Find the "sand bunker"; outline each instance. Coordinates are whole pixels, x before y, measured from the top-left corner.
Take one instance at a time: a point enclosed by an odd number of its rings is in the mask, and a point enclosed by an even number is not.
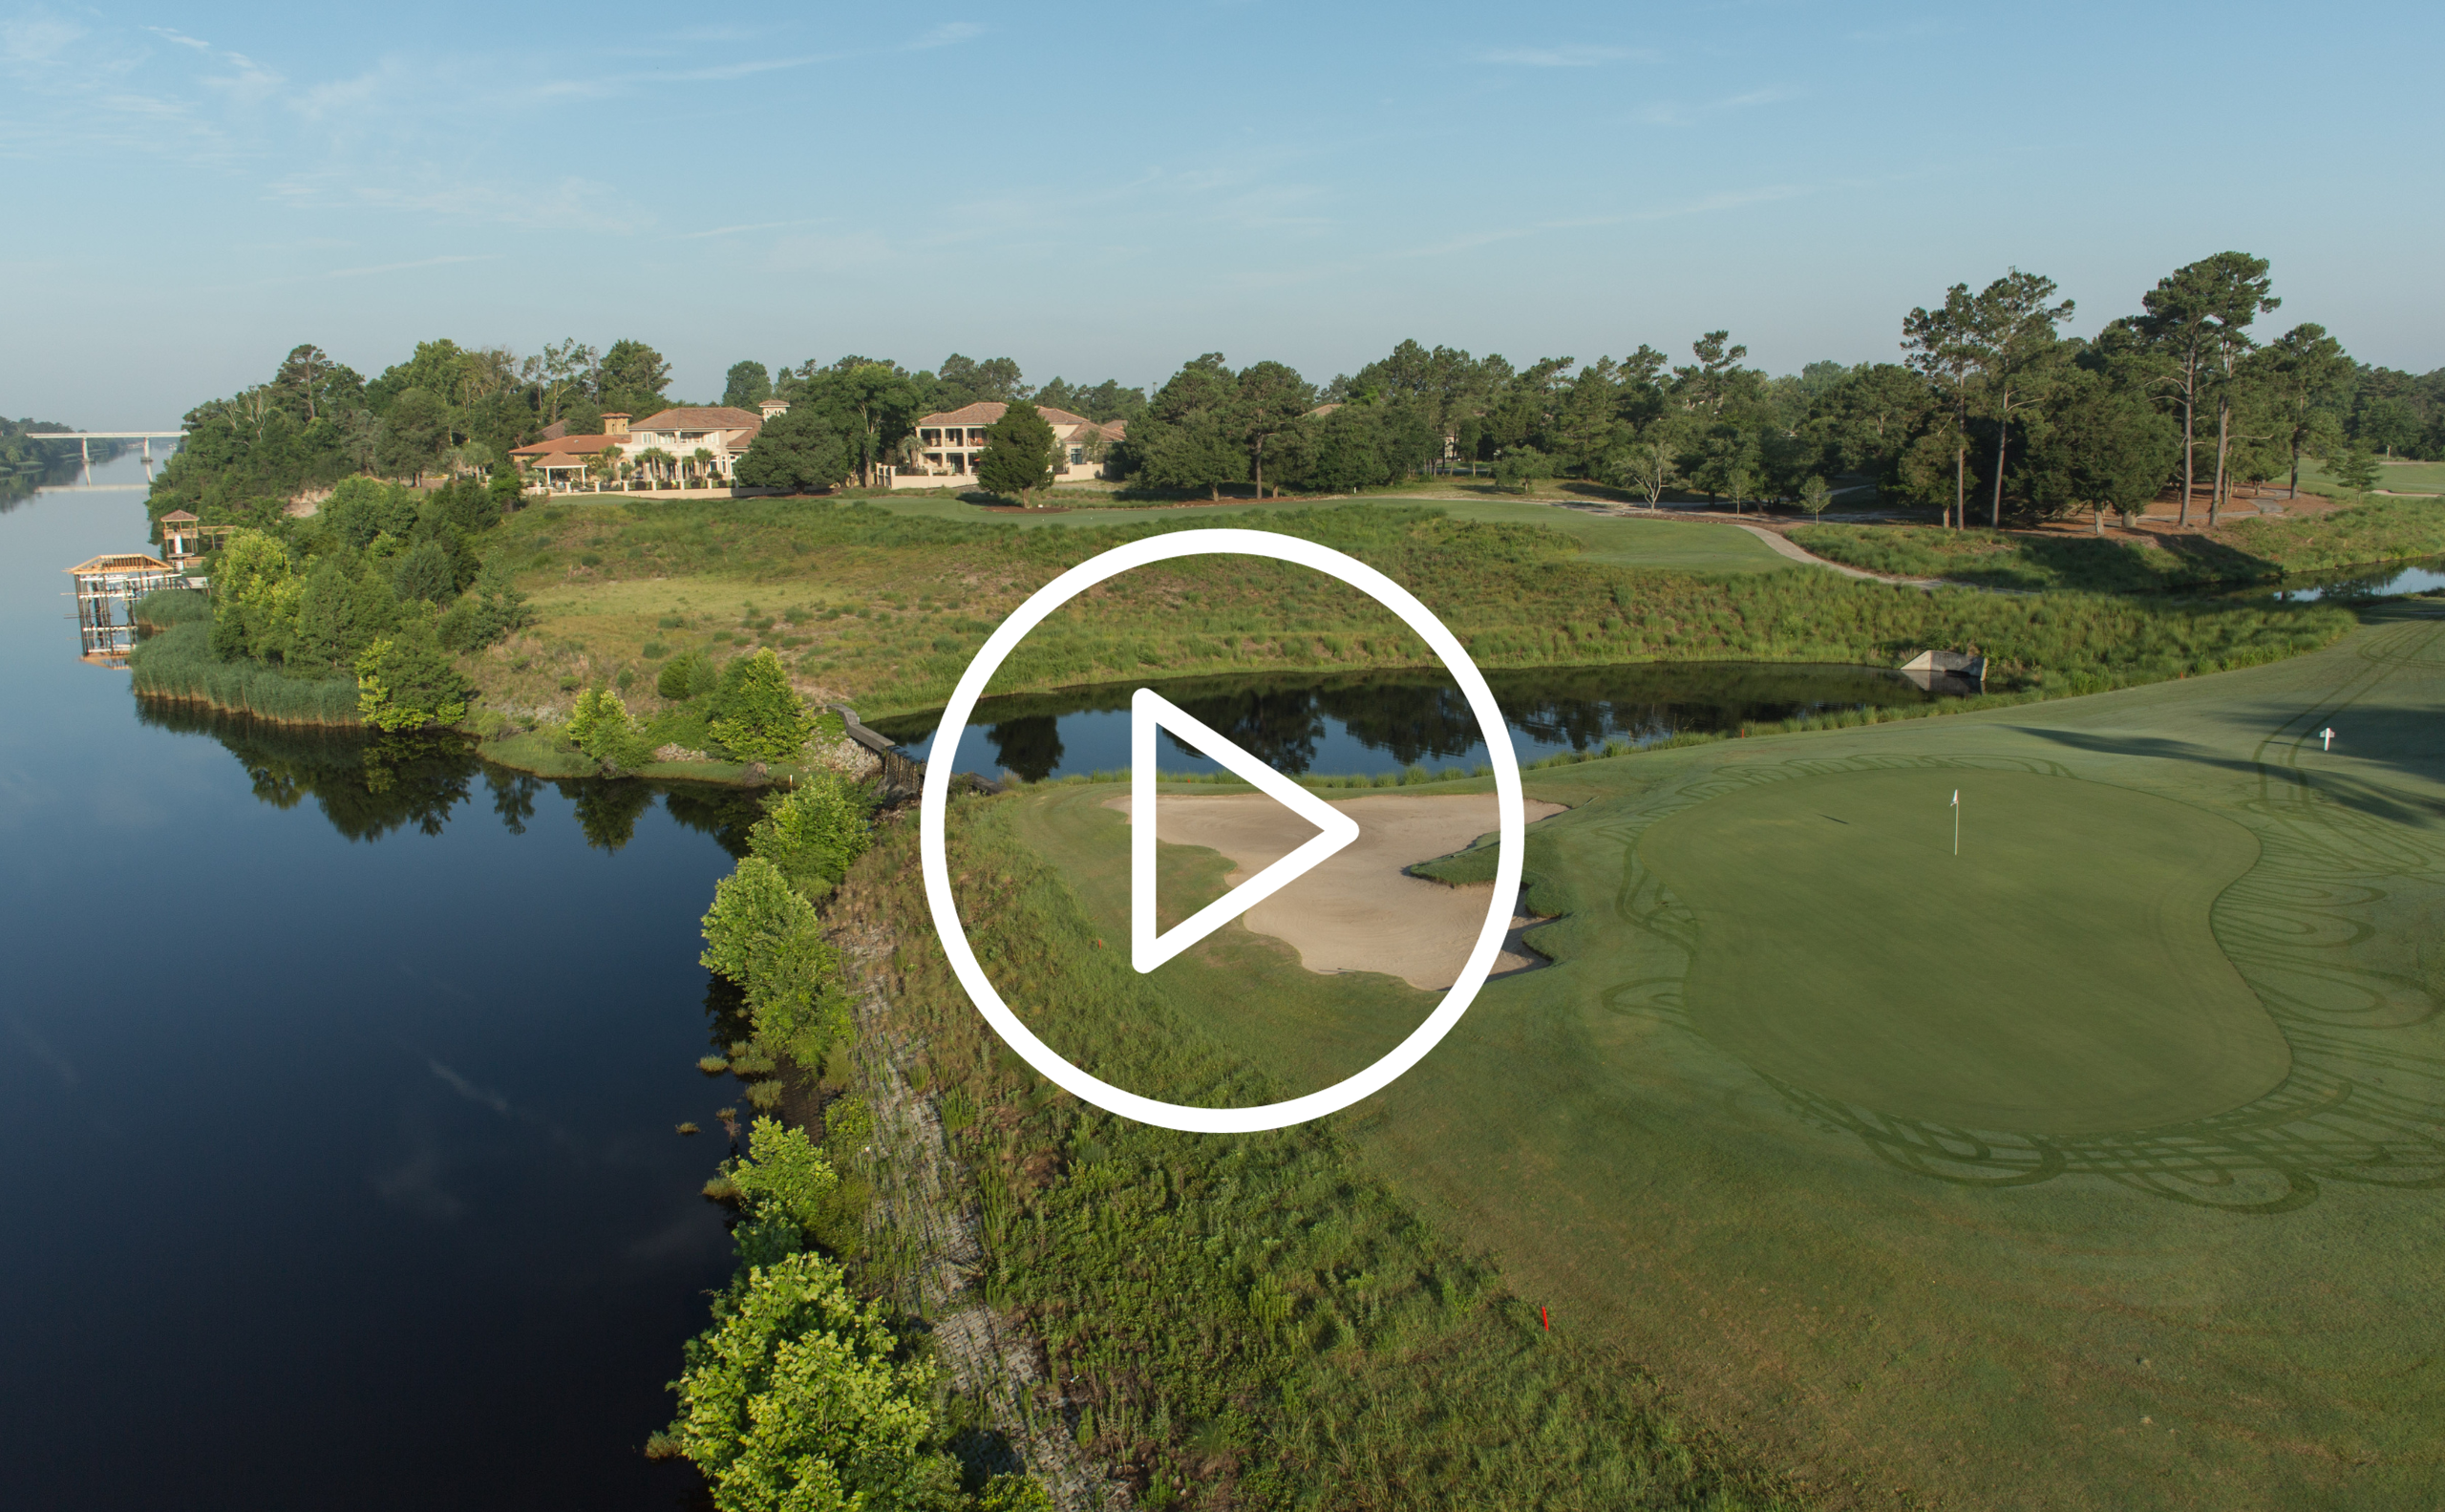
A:
[[[1242,916],[1250,928],[1283,940],[1297,951],[1305,968],[1317,972],[1370,971],[1397,976],[1421,989],[1439,991],[1454,983],[1486,917],[1492,884],[1453,887],[1402,874],[1405,867],[1461,849],[1499,826],[1497,799],[1488,796],[1370,796],[1333,803],[1361,826],[1358,840]],[[1159,806],[1160,841],[1212,848],[1235,862],[1226,882],[1235,886],[1316,834],[1313,826],[1269,798],[1251,794],[1215,797],[1164,796]],[[1518,935],[1535,921],[1520,913],[1516,902],[1511,933],[1494,969],[1499,974],[1538,964]],[[1562,812],[1563,805],[1527,801],[1529,822]],[[1107,804],[1128,815],[1131,799],[1121,796]]]

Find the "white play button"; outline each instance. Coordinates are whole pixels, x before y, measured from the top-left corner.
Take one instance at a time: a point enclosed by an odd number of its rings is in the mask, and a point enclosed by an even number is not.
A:
[[[1140,687],[1134,695],[1132,707],[1132,963],[1137,972],[1149,972],[1272,895],[1357,839],[1358,824],[1152,691]],[[1321,832],[1167,932],[1159,932],[1157,911],[1157,733],[1168,727],[1201,753],[1317,827]]]

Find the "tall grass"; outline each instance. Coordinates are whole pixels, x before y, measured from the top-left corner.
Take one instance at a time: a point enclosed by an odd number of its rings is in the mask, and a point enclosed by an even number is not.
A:
[[[1896,576],[1933,577],[1988,587],[2127,592],[2208,584],[2259,582],[2283,575],[2445,553],[2445,504],[2435,500],[2366,499],[2332,513],[2238,519],[2215,536],[2175,536],[2149,543],[2090,537],[2040,536],[1985,529],[1945,530],[1924,526],[1803,525],[1789,533],[1796,543],[1829,560]]]
[[[131,613],[135,623],[148,630],[160,630],[175,625],[209,620],[211,613],[210,600],[203,592],[183,588],[169,588],[147,593],[136,601]]]
[[[1180,1134],[1099,1114],[1042,1081],[984,1029],[925,928],[912,825],[886,826],[839,898],[849,915],[896,928],[894,1018],[923,1035],[945,1099],[979,1116],[954,1138],[983,1218],[985,1300],[1020,1319],[1044,1342],[1073,1435],[1097,1458],[1130,1466],[1148,1488],[1191,1484],[1240,1507],[1752,1507],[1777,1504],[1770,1479],[1747,1471],[1675,1418],[1651,1383],[1623,1361],[1541,1329],[1537,1311],[1366,1170],[1327,1124],[1225,1139]],[[950,818],[949,866],[966,881],[972,943],[995,971],[1058,1010],[1063,1045],[1105,1075],[1156,1097],[1204,1105],[1272,1100],[1284,1090],[1221,1054],[1097,932],[1068,883],[1013,836],[1008,798],[959,804]]]
[[[208,621],[189,618],[139,642],[129,658],[135,690],[141,696],[193,703],[282,724],[356,726],[358,691],[353,679],[293,679],[256,662],[223,662],[211,655]]]

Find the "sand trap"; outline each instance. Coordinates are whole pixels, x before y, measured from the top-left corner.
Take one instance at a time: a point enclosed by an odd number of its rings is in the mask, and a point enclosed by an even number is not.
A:
[[[1491,796],[1370,796],[1333,803],[1361,826],[1358,840],[1241,917],[1251,929],[1281,939],[1296,949],[1305,968],[1317,972],[1370,971],[1397,976],[1421,989],[1439,991],[1454,983],[1485,919],[1492,884],[1456,887],[1403,875],[1404,867],[1459,850],[1499,826],[1497,799]],[[1314,827],[1266,796],[1250,794],[1209,797],[1165,795],[1159,805],[1160,841],[1214,849],[1236,864],[1226,881],[1235,886],[1315,834]],[[1533,921],[1515,905],[1511,933],[1494,969],[1497,975],[1540,964],[1518,937]],[[1563,805],[1528,800],[1525,807],[1529,823],[1563,811]],[[1127,815],[1132,801],[1120,796],[1106,804]]]

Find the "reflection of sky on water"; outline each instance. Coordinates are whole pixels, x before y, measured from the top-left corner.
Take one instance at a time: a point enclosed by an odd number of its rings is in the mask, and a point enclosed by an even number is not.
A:
[[[1923,702],[1929,695],[1892,673],[1874,669],[1710,663],[1563,669],[1490,675],[1513,748],[1521,761],[1617,741],[1643,746],[1685,733],[1722,732],[1828,709]],[[1471,768],[1487,759],[1487,748],[1462,695],[1452,683],[1407,674],[1285,683],[1283,679],[1194,679],[1163,684],[1166,696],[1279,771],[1338,775],[1396,772],[1410,766]],[[1030,778],[1124,769],[1129,764],[1132,683],[989,700],[960,735],[958,769],[1014,774]],[[929,756],[937,733],[929,715],[876,721],[922,760]],[[1160,763],[1165,771],[1207,774],[1220,766],[1167,732]]]
[[[2445,559],[2433,559],[2424,562],[2381,567],[2358,573],[2310,575],[2302,580],[2304,586],[2275,588],[2274,595],[2279,601],[2298,603],[2314,602],[2327,598],[2349,599],[2412,595],[2445,589]]]

